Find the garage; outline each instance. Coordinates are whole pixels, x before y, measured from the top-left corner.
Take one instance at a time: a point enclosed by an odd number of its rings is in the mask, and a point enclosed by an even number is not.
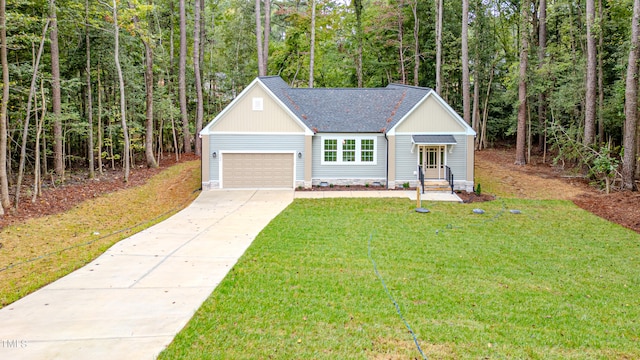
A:
[[[222,188],[294,188],[294,153],[224,153],[221,158],[222,166]]]

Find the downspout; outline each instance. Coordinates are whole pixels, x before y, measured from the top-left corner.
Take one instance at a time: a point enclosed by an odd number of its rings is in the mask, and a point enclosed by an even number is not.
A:
[[[388,139],[386,131],[383,132],[386,142],[386,170],[385,175],[386,181],[386,185],[387,191],[389,188],[389,180],[388,176],[389,164],[389,146]]]

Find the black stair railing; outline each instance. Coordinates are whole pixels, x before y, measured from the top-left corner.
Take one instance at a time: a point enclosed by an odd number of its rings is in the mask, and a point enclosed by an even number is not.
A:
[[[448,182],[451,189],[451,193],[454,193],[454,176],[450,168],[450,167],[445,165],[445,175],[447,182]]]

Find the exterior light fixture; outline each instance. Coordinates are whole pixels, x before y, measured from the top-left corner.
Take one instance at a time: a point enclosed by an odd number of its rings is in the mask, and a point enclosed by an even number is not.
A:
[[[214,151],[212,154],[213,159],[214,158],[217,158],[217,152]]]
[[[298,152],[297,155],[298,158],[302,158],[302,152]]]

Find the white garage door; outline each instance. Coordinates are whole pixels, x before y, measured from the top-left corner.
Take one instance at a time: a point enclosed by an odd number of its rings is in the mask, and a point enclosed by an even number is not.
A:
[[[294,154],[272,153],[224,153],[222,159],[222,168],[223,188],[293,188],[294,170]]]

